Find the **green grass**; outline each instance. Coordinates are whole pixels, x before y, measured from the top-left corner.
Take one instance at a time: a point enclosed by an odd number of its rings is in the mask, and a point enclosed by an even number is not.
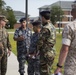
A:
[[[56,45],[55,46],[56,50],[56,54],[55,58],[52,69],[52,72],[54,72],[54,70],[55,70],[57,66],[55,65],[58,63],[58,59],[60,51],[61,46],[62,44],[61,45],[62,41],[62,37],[61,34],[57,34],[56,41]]]
[[[57,34],[56,41],[56,46],[55,44],[56,51],[56,55],[53,65],[52,71],[53,73],[56,68],[56,64],[57,64],[60,51],[61,45],[61,41],[62,39],[61,34]],[[17,55],[16,48],[16,43],[13,39],[13,34],[8,34],[10,35],[9,38],[10,36],[10,40],[12,47],[12,52],[16,55]]]
[[[62,28],[58,29],[60,28],[56,28],[56,32],[62,32],[64,30]]]
[[[17,55],[16,48],[16,41],[13,40],[13,34],[9,34],[10,44],[11,42],[12,48],[12,52],[16,55]]]
[[[8,32],[14,32],[16,30],[14,29],[7,29]]]

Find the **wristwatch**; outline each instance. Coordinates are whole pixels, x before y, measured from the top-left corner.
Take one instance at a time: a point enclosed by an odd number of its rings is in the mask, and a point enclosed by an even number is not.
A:
[[[62,66],[57,63],[57,67],[62,68]]]

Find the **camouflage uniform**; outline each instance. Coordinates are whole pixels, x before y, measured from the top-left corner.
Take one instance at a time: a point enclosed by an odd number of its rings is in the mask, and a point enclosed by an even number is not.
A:
[[[65,26],[64,31],[63,29],[62,40],[62,44],[64,44],[69,46],[69,49],[67,57],[65,62],[64,71],[64,75],[76,75],[76,20],[74,20],[74,21]]]
[[[2,35],[3,32],[1,28],[0,31],[0,62],[1,60],[1,59],[4,53],[2,41],[2,37],[3,33]]]
[[[40,75],[50,75],[50,71],[52,63],[53,63],[54,57],[55,56],[54,49],[53,48],[55,43],[56,37],[56,32],[55,28],[52,24],[48,22],[49,23],[44,23],[46,24],[42,27],[40,35],[38,42],[37,48],[40,52]]]
[[[0,60],[0,75],[5,75],[7,70],[7,47],[10,51],[11,49],[11,45],[9,41],[9,36],[5,28],[2,28],[2,30],[0,30],[0,37],[3,47],[3,53],[4,51],[3,55]]]
[[[20,73],[24,73],[25,72],[24,69],[25,68],[24,65],[25,64],[27,51],[29,50],[30,43],[30,39],[32,34],[29,28],[28,28],[25,30],[21,29],[23,28],[21,27],[19,28],[15,31],[14,36],[16,38],[22,35],[25,37],[25,40],[21,41],[17,41],[17,57],[19,64],[19,71]]]
[[[31,43],[29,51],[30,56],[32,54],[33,54],[35,58],[29,57],[28,60],[28,75],[40,75],[39,68],[39,63],[40,65],[39,60],[39,55],[36,56],[37,52],[38,54],[37,49],[37,42],[39,37],[39,33],[34,33],[31,39]]]

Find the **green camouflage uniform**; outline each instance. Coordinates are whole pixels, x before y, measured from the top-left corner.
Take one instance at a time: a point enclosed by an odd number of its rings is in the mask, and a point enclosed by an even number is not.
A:
[[[0,41],[2,45],[3,46],[1,50],[3,51],[0,55],[1,55],[0,58],[0,75],[5,75],[6,74],[7,66],[7,47],[10,51],[11,50],[11,46],[9,40],[9,36],[5,28],[2,28],[0,31]],[[1,47],[0,46],[0,48],[1,48]]]
[[[3,36],[2,32],[2,29],[0,29],[0,61],[4,53],[3,49],[2,38],[2,34]]]
[[[50,75],[51,74],[50,69],[51,71],[51,66],[54,60],[55,55],[54,50],[54,48],[53,48],[55,44],[56,40],[56,31],[54,26],[50,23],[47,23],[42,27],[40,35],[38,42],[37,48],[40,52],[40,75]]]

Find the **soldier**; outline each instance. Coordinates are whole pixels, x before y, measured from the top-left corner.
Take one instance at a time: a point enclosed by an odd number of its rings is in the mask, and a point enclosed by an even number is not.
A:
[[[32,23],[34,32],[35,32],[32,37],[31,39],[31,43],[29,51],[28,64],[28,75],[40,75],[39,68],[40,68],[39,65],[40,64],[39,61],[39,52],[37,50],[37,43],[39,36],[41,28],[41,22],[40,21],[36,21]]]
[[[51,74],[50,69],[51,71],[51,67],[53,63],[55,55],[53,47],[54,47],[56,40],[56,31],[54,26],[50,21],[50,12],[48,11],[43,11],[41,12],[40,13],[40,18],[42,22],[42,26],[43,25],[41,30],[38,42],[37,47],[37,48],[40,52],[40,75],[50,75]]]
[[[57,65],[57,69],[55,70],[55,74],[58,74],[56,73],[61,72],[62,66],[64,64],[64,75],[76,75],[76,0],[72,6],[72,8],[71,13],[73,17],[73,21],[65,26],[62,34],[62,45],[59,57],[59,60]],[[65,64],[63,63],[65,62]]]
[[[26,27],[26,18],[21,18],[20,21],[21,25],[22,26],[17,29],[16,30],[14,34],[14,40],[17,41],[17,57],[19,64],[19,71],[20,75],[24,75],[25,71],[24,72],[25,65],[24,67],[25,64],[27,52],[28,52],[30,44],[30,41],[32,33],[29,28]]]
[[[7,54],[9,54],[10,56],[11,50],[11,46],[9,41],[9,37],[7,32],[5,28],[4,29],[5,24],[6,26],[7,20],[4,16],[0,16],[0,50],[1,54],[0,55],[3,55],[1,56],[0,57],[0,75],[5,75],[7,70]],[[7,51],[8,48],[8,53]],[[1,51],[2,49],[2,53]],[[1,47],[2,47],[2,48],[1,49]]]

